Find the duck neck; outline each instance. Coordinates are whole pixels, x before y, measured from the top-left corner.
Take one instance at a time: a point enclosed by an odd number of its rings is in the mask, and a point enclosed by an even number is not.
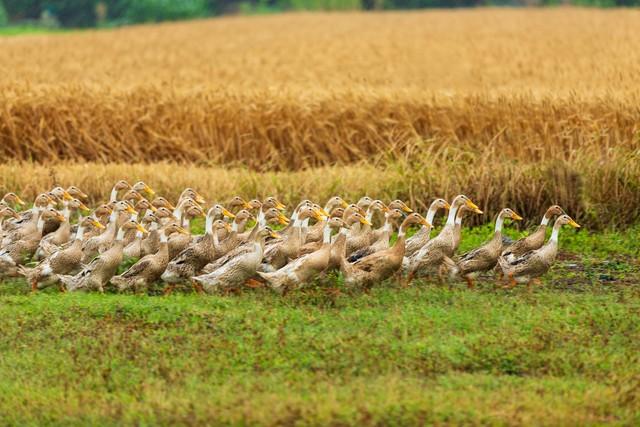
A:
[[[63,201],[63,207],[62,214],[68,222],[70,219],[71,214],[68,201]]]
[[[433,224],[433,221],[438,209],[438,207],[432,205],[428,210],[426,215],[426,219],[429,224]],[[423,225],[422,224],[422,229],[427,229],[427,226]]]
[[[456,201],[455,200],[449,211],[449,212],[446,225],[451,226],[455,225],[458,209],[459,211],[460,203]]]
[[[45,221],[42,215],[40,214],[39,214],[36,226],[38,232],[42,232],[43,230]]]
[[[301,230],[306,233],[308,231],[309,223],[310,218],[305,218],[301,223]]]
[[[116,239],[115,237],[116,242],[120,242],[123,241],[125,233],[125,229],[121,227],[122,228],[119,228],[116,234]]]
[[[541,225],[546,227],[549,223],[551,218],[551,215],[547,212],[546,211],[541,221]]]
[[[558,243],[559,232],[561,227],[561,225],[556,223],[553,228],[552,233],[550,238],[549,243],[556,244]]]
[[[113,187],[110,194],[110,202],[115,202],[117,201],[118,191],[116,188],[117,187]]]
[[[261,227],[264,227],[266,224],[265,215],[263,209],[261,208],[258,213],[258,215],[256,219],[256,223]]]
[[[502,214],[499,214],[497,218],[495,223],[495,227],[494,232],[497,233],[501,233],[503,226],[504,219]]]
[[[213,234],[213,230],[212,228],[214,219],[212,215],[207,215],[205,222],[205,234],[209,234],[209,235]]]
[[[323,231],[323,245],[327,245],[330,244],[331,240],[331,228],[328,223],[324,226]]]
[[[85,227],[83,225],[81,221],[78,225],[78,227],[76,233],[75,240],[81,240],[83,239]]]
[[[111,213],[109,217],[109,223],[114,223],[117,221],[118,217],[119,211],[118,211],[114,209]]]
[[[179,205],[174,209],[173,214],[175,216],[173,217],[182,219],[183,217],[183,212],[182,207],[183,206]]]

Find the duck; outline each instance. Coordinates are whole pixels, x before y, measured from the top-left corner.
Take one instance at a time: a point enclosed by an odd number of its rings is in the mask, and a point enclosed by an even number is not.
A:
[[[281,212],[275,208],[269,208],[266,212],[253,228],[245,242],[225,255],[206,265],[201,271],[205,274],[210,273],[216,270],[234,258],[242,255],[254,249],[253,242],[255,239],[255,234],[261,229],[274,224],[285,225],[288,223],[288,219]],[[279,233],[277,239],[281,238],[280,237]]]
[[[11,243],[19,240],[35,232],[37,223],[41,213],[46,209],[54,206],[54,201],[47,193],[40,193],[35,199],[32,208],[19,214],[20,219],[11,220],[7,221],[3,228],[7,232],[0,246],[3,247]]]
[[[178,202],[179,202],[186,198],[189,198],[193,200],[199,205],[203,205],[207,202],[206,201],[197,191],[192,188],[187,187],[183,190],[179,197]]]
[[[114,203],[120,200],[118,196],[121,191],[127,190],[131,190],[131,185],[125,180],[120,180],[114,184],[110,193],[109,202]]]
[[[228,208],[231,212],[236,213],[240,211],[241,210],[248,210],[252,209],[252,205],[250,204],[241,197],[239,196],[234,196],[227,204]]]
[[[143,226],[136,221],[130,219],[118,228],[115,240],[109,249],[101,253],[88,264],[83,266],[80,272],[74,275],[57,275],[68,291],[75,292],[97,291],[103,293],[104,287],[115,274],[124,257],[123,253],[124,245],[124,235],[129,230],[135,229],[144,233],[148,232]]]
[[[58,208],[61,204],[64,211],[66,206],[73,198],[65,189],[59,186],[55,186],[48,194],[54,202],[54,207]],[[57,218],[53,217],[48,219],[45,223],[43,230],[43,236],[48,235],[56,231],[61,226],[64,221],[60,222]]]
[[[86,229],[93,227],[100,229],[106,228],[94,217],[88,216],[80,219],[76,233],[72,243],[68,247],[57,250],[49,255],[32,268],[20,266],[18,272],[25,277],[30,284],[32,291],[36,291],[59,281],[58,274],[73,274],[80,268],[82,256],[82,243],[84,235]]]
[[[153,214],[158,210],[147,199],[142,198],[136,202],[133,208],[136,213],[131,214],[130,218],[136,221],[141,222],[143,226],[145,226],[144,222],[147,212]],[[125,249],[129,244],[133,243],[137,236],[140,238],[139,232],[135,230],[132,230],[125,234],[124,243],[125,241]],[[152,221],[158,218],[153,215],[148,215],[148,220]]]
[[[409,226],[413,224],[430,227],[430,225],[419,213],[410,213],[399,227],[398,238],[393,246],[389,248],[364,257],[358,260],[354,263],[349,263],[344,254],[341,260],[341,271],[344,276],[345,285],[352,287],[361,287],[367,289],[371,288],[374,284],[387,279],[400,270],[404,256],[406,240],[406,232]]]
[[[332,212],[337,209],[341,209],[343,210],[348,207],[348,203],[339,196],[332,196],[326,203],[321,213],[327,217],[342,216],[340,215],[333,215]],[[306,236],[305,243],[320,242],[322,239],[324,224],[322,221],[318,221],[311,227],[310,227]]]
[[[262,272],[258,271],[257,274],[267,283],[270,288],[280,294],[284,294],[293,289],[298,289],[304,286],[308,281],[327,268],[329,262],[331,251],[331,230],[347,226],[341,218],[330,218],[326,223],[323,232],[323,243],[320,249],[299,258],[274,272]]]
[[[406,241],[405,256],[411,256],[426,244],[429,240],[432,227],[422,226],[413,236],[409,237]],[[436,198],[431,204],[426,214],[425,218],[429,224],[434,224],[434,220],[435,216],[439,210],[443,209],[450,210],[450,204],[445,200],[441,198]]]
[[[74,213],[82,210],[86,212],[91,211],[81,200],[74,198],[69,201],[63,201],[63,207],[62,214],[65,219],[54,232],[48,234],[42,238],[36,251],[34,259],[39,260],[43,259],[57,250],[57,248],[67,243],[71,238],[72,229],[71,220]],[[79,216],[79,222],[82,218],[82,215]]]
[[[381,200],[374,200],[369,205],[366,216],[367,222],[356,230],[352,228],[347,237],[346,246],[346,253],[348,257],[355,252],[368,246],[376,240],[371,230],[373,217],[376,212],[381,212],[385,213],[389,211],[389,209]]]
[[[89,196],[79,188],[77,186],[71,185],[66,190],[68,194],[74,198],[75,198],[84,202],[85,201],[89,199]]]
[[[7,233],[4,229],[4,224],[6,219],[11,218],[15,220],[21,219],[19,215],[13,208],[5,206],[0,206],[0,241],[4,240]]]
[[[580,225],[576,222],[568,215],[562,213],[555,221],[552,233],[549,241],[538,249],[527,252],[522,255],[508,259],[502,256],[497,259],[501,269],[510,282],[504,288],[509,289],[514,287],[519,283],[527,283],[528,289],[531,290],[532,285],[539,283],[539,277],[543,275],[548,271],[555,261],[558,249],[558,240],[560,228],[566,224],[574,228],[580,228]]]
[[[139,193],[145,193],[150,197],[154,197],[156,193],[151,187],[142,181],[137,181],[131,188]]]
[[[520,221],[524,219],[510,208],[505,208],[500,211],[496,219],[493,238],[479,247],[460,256],[456,262],[456,265],[451,274],[454,276],[458,275],[462,277],[466,280],[468,288],[473,288],[474,284],[473,280],[479,273],[488,271],[494,268],[497,264],[498,260],[503,248],[503,236],[502,231],[504,220],[509,219],[513,221]]]
[[[130,215],[136,214],[136,212],[127,201],[119,201],[114,203],[109,218],[109,223],[100,235],[93,237],[85,241],[82,246],[83,255],[82,262],[86,264],[90,262],[95,256],[109,248],[116,237],[119,229],[121,226],[118,225],[119,218],[121,213],[126,213]],[[134,229],[137,227],[129,227],[126,229]]]
[[[217,238],[218,231],[223,229],[230,230],[232,226],[222,220],[213,220],[215,214],[211,208],[207,215],[205,229],[205,234],[196,242],[190,245],[169,262],[166,269],[161,276],[161,280],[169,284],[165,289],[165,295],[170,294],[177,283],[183,282],[200,273],[204,266],[216,259],[216,251],[214,243],[214,236]]]
[[[183,228],[189,232],[188,234],[174,233],[169,239],[169,257],[171,261],[181,252],[194,242],[195,236],[191,236],[191,223],[193,219],[200,217],[207,217],[206,213],[200,207],[193,205],[182,212],[181,218],[178,222]],[[168,221],[165,225],[169,223]],[[213,221],[212,217],[211,221]]]
[[[246,225],[249,220],[255,220],[255,218],[248,210],[244,209],[236,213],[232,223],[230,231],[225,230],[223,233],[217,233],[213,234],[214,248],[214,258],[210,261],[212,261],[230,252],[244,242],[243,238],[240,233],[243,231]]]
[[[293,224],[291,231],[278,242],[269,246],[264,255],[264,259],[262,264],[260,270],[264,272],[269,271],[275,271],[285,266],[289,260],[297,258],[305,239],[305,230],[309,228],[308,225],[310,219],[314,219],[322,224],[326,223],[325,218],[317,208],[304,206],[300,209]]]
[[[348,257],[348,261],[352,263],[362,258],[382,250],[388,249],[390,244],[390,239],[392,235],[394,227],[400,219],[404,218],[403,212],[399,209],[385,211],[385,221],[381,229],[373,230],[371,234],[373,238],[373,243],[354,252]]]
[[[478,214],[484,213],[478,209],[473,209],[466,205],[462,205],[458,210],[455,221],[453,235],[453,252],[455,253],[457,250],[461,241],[462,226],[462,222],[467,212],[470,212]]]
[[[133,288],[137,292],[146,291],[148,286],[158,281],[165,270],[170,260],[169,255],[169,240],[172,234],[177,233],[187,236],[191,234],[176,222],[168,224],[159,231],[159,237],[160,241],[158,251],[152,254],[145,255],[128,269],[120,275],[111,278],[111,283],[117,287],[120,292]]]
[[[174,223],[176,219],[173,215],[172,211],[165,207],[156,208],[154,214],[157,219],[157,221],[150,223],[149,227],[145,227],[149,232],[143,240],[141,241],[140,256],[144,256],[155,253],[159,250],[160,244],[160,226],[169,224],[172,219]],[[199,208],[197,215],[205,216]],[[187,230],[186,237],[190,236],[190,230]],[[182,233],[178,233],[181,235],[186,235]]]
[[[145,233],[137,229],[133,231],[135,234],[130,242],[126,236],[131,233],[125,234],[123,254],[125,259],[138,259],[141,257],[142,245],[142,240],[145,234]],[[145,214],[141,221],[141,225],[147,230],[147,235],[149,234],[149,230],[152,225],[157,226],[159,219],[154,212],[149,210]]]
[[[410,208],[404,201],[397,199],[389,203],[388,208],[391,209],[399,209],[402,211],[407,214],[413,213],[413,209]]]
[[[254,276],[262,260],[264,252],[265,240],[269,236],[273,238],[281,237],[268,226],[257,231],[251,243],[252,249],[231,259],[222,266],[206,274],[193,277],[194,282],[203,289],[206,293],[214,293],[221,290],[226,291],[236,289]]]
[[[28,234],[23,235],[23,237],[3,247],[0,251],[0,274],[6,276],[10,276],[14,277],[18,275],[18,266],[24,263],[33,256],[42,237],[45,222],[51,218],[57,218],[59,221],[65,219],[60,212],[52,208],[47,208],[42,213],[38,213],[38,218],[35,230]]]
[[[412,255],[403,261],[403,267],[408,274],[407,284],[411,282],[416,275],[420,276],[424,275],[433,268],[440,267],[444,264],[451,266],[456,266],[451,257],[453,256],[456,246],[456,217],[459,209],[463,206],[477,213],[483,213],[466,195],[457,195],[451,203],[446,224],[437,236],[427,242],[428,243]]]
[[[544,243],[546,236],[546,230],[549,223],[555,216],[565,215],[565,211],[558,205],[551,205],[546,211],[542,219],[540,224],[532,234],[520,239],[506,247],[501,255],[508,260],[514,260],[527,253],[540,248]]]
[[[152,203],[152,205],[158,209],[161,208],[165,208],[171,211],[172,211],[177,208],[165,198],[161,196],[158,196],[153,199],[151,203]]]
[[[10,192],[4,195],[0,201],[0,206],[9,207],[15,210],[26,205],[26,204],[16,193]]]

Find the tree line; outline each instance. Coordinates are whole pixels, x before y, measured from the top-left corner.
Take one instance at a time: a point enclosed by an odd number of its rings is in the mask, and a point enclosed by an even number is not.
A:
[[[228,14],[241,14],[274,13],[295,10],[368,10],[473,7],[482,6],[542,6],[564,4],[601,7],[632,6],[640,6],[640,0],[0,0],[0,25],[15,23],[21,24],[26,23],[71,27],[113,26],[149,22],[190,19]]]

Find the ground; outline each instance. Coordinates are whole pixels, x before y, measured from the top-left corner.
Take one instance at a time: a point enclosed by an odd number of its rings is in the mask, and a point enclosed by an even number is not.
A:
[[[247,290],[235,295],[201,296],[187,292],[169,297],[128,295],[62,295],[52,290],[31,296],[24,281],[7,281],[0,289],[0,413],[7,424],[95,424],[200,425],[206,420],[237,424],[356,425],[434,423],[584,425],[611,422],[630,425],[640,422],[640,271],[633,229],[625,233],[564,233],[562,258],[540,287],[529,293],[523,286],[510,291],[495,288],[491,277],[485,277],[474,291],[459,283],[444,285],[420,281],[409,287],[384,282],[368,293],[345,290],[335,280],[282,298],[264,290]],[[465,247],[471,247],[488,236],[489,226],[466,231]]]

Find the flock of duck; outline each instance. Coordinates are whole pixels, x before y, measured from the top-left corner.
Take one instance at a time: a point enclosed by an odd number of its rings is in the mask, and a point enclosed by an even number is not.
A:
[[[25,204],[15,193],[7,193],[0,202],[0,276],[25,276],[34,291],[56,285],[63,291],[104,291],[109,284],[118,291],[145,292],[151,284],[163,281],[167,295],[180,283],[190,284],[199,292],[231,291],[245,286],[256,287],[266,286],[280,293],[299,289],[328,272],[341,272],[346,286],[366,289],[394,276],[404,283],[434,274],[441,280],[463,278],[471,288],[478,274],[495,268],[508,289],[519,283],[534,284],[552,265],[557,254],[559,229],[564,225],[580,226],[558,206],[549,207],[536,231],[521,240],[512,241],[501,235],[505,220],[519,221],[522,217],[507,207],[496,216],[494,237],[478,248],[459,256],[455,256],[461,237],[461,223],[467,213],[483,213],[467,196],[459,195],[449,203],[443,199],[434,199],[424,218],[398,199],[388,204],[365,196],[352,205],[336,195],[323,206],[308,200],[300,202],[289,217],[285,215],[286,207],[274,197],[248,201],[236,196],[225,205],[215,204],[205,211],[205,200],[192,188],[185,189],[175,205],[154,192],[144,181],[132,185],[120,180],[113,186],[109,202],[91,209],[84,204],[88,196],[75,186],[67,188],[57,187],[36,197],[32,208],[19,212]],[[431,237],[433,219],[440,210],[448,211],[445,224],[437,236]],[[191,221],[198,217],[205,217],[204,235],[191,235]],[[125,272],[117,273],[124,260],[136,261]],[[546,229],[555,216],[551,238],[545,243]],[[420,228],[410,238],[406,235],[411,226]],[[392,243],[392,237],[397,230],[397,239]]]

